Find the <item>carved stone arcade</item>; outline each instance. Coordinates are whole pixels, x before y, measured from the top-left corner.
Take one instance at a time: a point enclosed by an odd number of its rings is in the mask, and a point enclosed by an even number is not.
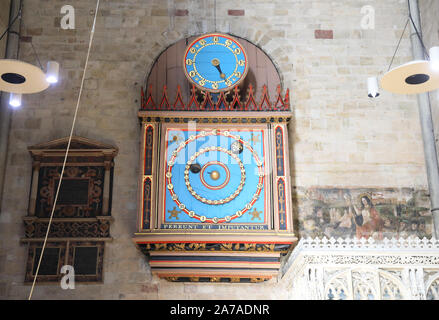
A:
[[[439,300],[439,241],[435,239],[417,238],[413,237],[405,239],[385,239],[379,242],[372,239],[350,239],[302,238],[282,268],[283,274],[282,281],[287,281],[291,299],[322,300]]]

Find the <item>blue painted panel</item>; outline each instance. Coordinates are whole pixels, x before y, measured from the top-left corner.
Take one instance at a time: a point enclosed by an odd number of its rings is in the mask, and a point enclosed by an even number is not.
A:
[[[234,193],[240,185],[242,176],[239,162],[244,165],[245,173],[245,181],[240,192],[234,199],[222,204],[207,204],[197,199],[193,196],[185,183],[184,174],[188,160],[197,152],[208,147],[220,147],[230,150],[232,143],[236,142],[235,138],[218,135],[199,136],[202,130],[192,131],[173,130],[169,129],[166,134],[167,143],[166,158],[168,162],[173,158],[173,151],[177,150],[182,143],[186,145],[175,156],[175,162],[172,167],[172,179],[173,191],[178,197],[178,201],[184,204],[186,209],[208,218],[232,216],[239,210],[243,210],[247,204],[251,202],[254,195],[257,191],[257,186],[260,180],[258,167],[255,159],[251,151],[245,146],[241,154],[235,154],[239,160],[234,159],[230,154],[216,150],[204,152],[191,162],[199,164],[202,169],[199,173],[194,173],[189,170],[188,179],[192,188],[199,196],[208,200],[217,200],[226,199]],[[265,204],[265,179],[259,198],[247,212],[241,216],[227,223],[233,224],[258,224],[267,222],[265,216],[266,211]],[[172,198],[170,191],[166,187],[164,219],[165,223],[199,223],[201,222],[185,213]],[[230,131],[230,135],[238,135],[252,147],[259,160],[264,161],[264,130],[244,130]],[[198,136],[198,138],[185,144],[190,136]],[[220,175],[216,181],[212,176],[214,170]]]

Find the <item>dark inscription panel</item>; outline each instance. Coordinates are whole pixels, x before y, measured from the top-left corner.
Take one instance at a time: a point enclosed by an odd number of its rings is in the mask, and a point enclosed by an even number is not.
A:
[[[75,273],[79,275],[97,275],[97,271],[98,247],[76,247],[74,254],[74,265]]]
[[[88,205],[89,199],[89,179],[63,179],[58,197],[57,204],[60,205]],[[55,189],[55,194],[58,187],[59,181],[57,179]]]
[[[60,250],[59,248],[45,248],[44,253],[39,270],[39,275],[57,275],[58,271],[58,267]],[[33,275],[35,275],[41,253],[41,248],[36,248],[36,252],[34,261],[33,270]]]
[[[103,192],[105,169],[103,166],[67,166],[63,178],[55,210],[54,217],[59,218],[71,218],[76,217],[80,218],[93,217],[102,214]],[[44,218],[50,216],[61,173],[62,167],[52,167],[49,166],[40,168],[38,185],[37,200],[35,211],[37,217]]]

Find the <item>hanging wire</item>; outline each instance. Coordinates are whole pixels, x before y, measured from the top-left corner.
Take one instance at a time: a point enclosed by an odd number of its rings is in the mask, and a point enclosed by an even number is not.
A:
[[[410,19],[408,18],[403,31],[400,38],[395,51],[392,58],[389,66],[387,71],[389,71],[393,63],[395,57],[400,45],[406,30],[408,25],[410,21]]]
[[[21,5],[17,14],[0,37],[0,42],[8,32],[11,33],[13,33],[19,36],[20,36],[20,34],[14,31],[10,31],[10,29],[18,19],[22,17],[22,7]],[[34,46],[32,42],[32,40],[30,43],[31,45],[37,61],[41,69],[43,69],[40,59]],[[22,21],[23,25],[25,24]]]
[[[18,18],[20,18],[22,14],[22,8],[21,5],[17,14],[14,18],[10,23],[6,29],[0,37],[0,41],[2,40],[4,36],[8,33],[10,29]]]
[[[214,0],[214,23],[215,33],[217,30],[216,15],[216,0]]]
[[[42,70],[43,70],[43,68],[40,60],[38,55],[32,42],[31,40],[30,43],[32,47],[33,51],[35,55],[39,65]]]
[[[394,53],[387,71],[389,71],[392,65],[397,52],[400,46],[401,42],[406,30],[409,23],[410,22],[411,22],[415,30],[416,34],[420,41],[425,54],[429,60],[430,57],[422,39],[422,37],[420,33],[417,28],[412,16],[411,11],[410,1],[408,0],[407,0],[408,6],[409,16],[405,25],[404,29],[398,42],[398,44]]]
[[[30,44],[31,46],[36,59],[41,69],[44,70],[37,52],[33,44],[33,42],[31,39]],[[26,29],[26,25],[24,21],[22,21],[23,29]]]
[[[72,125],[67,147],[61,172],[60,177],[51,213],[42,249],[40,255],[39,260],[30,293],[28,300],[31,300],[35,285],[38,275],[41,263],[46,245],[54,213],[56,206],[61,185],[69,151],[77,116],[82,94],[90,54],[95,29],[97,14],[98,13],[100,0],[97,0],[97,2],[93,24],[90,36],[89,44],[86,59],[82,77],[80,89],[77,102]]]
[[[409,12],[409,18],[411,21],[417,35],[417,36],[419,39],[423,48],[425,56],[429,59],[430,59],[428,51],[425,46],[421,35],[417,28],[415,23],[412,17],[411,11],[410,0],[407,0]]]

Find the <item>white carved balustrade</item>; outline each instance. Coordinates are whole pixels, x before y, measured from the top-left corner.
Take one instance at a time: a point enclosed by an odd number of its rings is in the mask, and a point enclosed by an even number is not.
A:
[[[403,299],[424,300],[439,300],[439,240],[433,239],[411,237],[404,239],[395,238],[378,241],[371,238],[367,239],[303,238],[285,262],[282,269],[282,282],[287,283],[291,299],[340,300],[399,300]]]

